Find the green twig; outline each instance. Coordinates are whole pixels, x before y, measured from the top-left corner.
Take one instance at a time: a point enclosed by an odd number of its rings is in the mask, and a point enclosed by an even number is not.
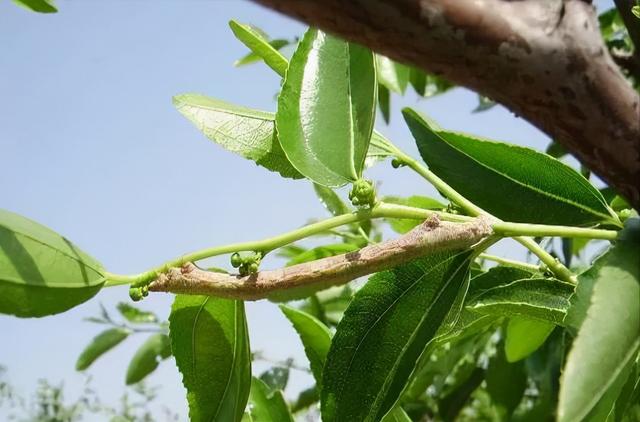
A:
[[[542,272],[547,268],[544,266],[536,265],[527,263],[520,261],[505,258],[485,253],[481,253],[479,256],[480,259],[488,260],[500,264],[513,267],[519,268],[527,271],[536,272]]]

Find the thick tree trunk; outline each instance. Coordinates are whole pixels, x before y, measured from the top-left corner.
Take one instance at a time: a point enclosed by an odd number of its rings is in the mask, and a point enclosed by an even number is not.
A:
[[[404,63],[411,64],[492,98],[535,125],[560,143],[631,202],[636,209],[640,209],[640,100],[638,94],[625,79],[611,57],[601,39],[593,6],[583,0],[523,0],[517,1],[489,0],[253,0],[262,4],[346,39],[363,44],[380,53]]]

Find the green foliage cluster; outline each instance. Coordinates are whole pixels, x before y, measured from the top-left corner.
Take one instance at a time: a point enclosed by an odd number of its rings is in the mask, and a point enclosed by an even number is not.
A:
[[[184,294],[176,295],[168,326],[152,314],[126,303],[117,306],[123,322],[115,322],[107,312],[91,321],[110,326],[93,339],[77,360],[77,370],[86,370],[97,359],[133,334],[148,333],[148,338],[132,359],[125,377],[127,385],[140,382],[164,360],[173,355],[185,387],[192,421],[292,421],[295,413],[319,408],[323,421],[493,420],[498,421],[638,421],[640,390],[640,221],[623,199],[593,186],[585,176],[549,154],[443,129],[411,108],[402,111],[426,167],[374,130],[376,111],[389,120],[390,92],[403,94],[410,84],[418,94],[428,97],[452,88],[449,83],[312,28],[296,43],[270,39],[256,27],[230,22],[234,35],[252,51],[238,65],[262,61],[282,78],[276,114],[248,109],[193,93],[174,97],[176,108],[213,142],[283,177],[311,181],[318,196],[332,216],[324,222],[266,240],[194,252],[139,275],[125,276],[112,274],[62,236],[30,220],[7,211],[0,211],[0,312],[21,317],[39,317],[62,312],[89,299],[105,286],[130,284],[138,299],[147,294],[147,285],[169,268],[217,255],[230,254],[231,266],[250,276],[267,253],[275,252],[293,266],[352,251],[382,241],[379,217],[400,235],[408,232],[430,214],[453,222],[470,221],[481,214],[490,219],[495,234],[473,247],[438,251],[371,276],[365,285],[336,287],[309,293],[304,301],[279,305],[302,342],[316,384],[289,404],[283,394],[291,364],[280,365],[258,377],[252,376],[252,350],[243,300]],[[444,197],[376,198],[374,184],[362,178],[366,167],[390,158],[395,168],[411,170],[433,185]],[[516,239],[541,261],[535,264],[508,260],[483,253],[492,244],[508,236]],[[594,238],[610,242],[604,253],[583,272],[570,265]],[[340,241],[309,249],[294,242],[310,236],[337,237]],[[332,189],[351,184],[351,207]],[[561,239],[564,264],[556,254],[552,237]],[[296,45],[290,61],[278,50],[287,45]],[[481,97],[478,112],[491,107],[491,101]]]

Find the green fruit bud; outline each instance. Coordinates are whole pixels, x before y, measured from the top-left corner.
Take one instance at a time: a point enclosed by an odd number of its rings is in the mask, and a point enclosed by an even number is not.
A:
[[[353,183],[353,186],[349,196],[353,205],[358,206],[366,206],[371,207],[375,204],[376,200],[375,190],[371,181],[363,179],[359,179]]]
[[[241,266],[243,261],[239,254],[237,252],[233,254],[232,254],[230,258],[231,265],[235,268],[237,268]]]
[[[256,262],[252,262],[254,263],[249,264],[248,268],[248,272],[251,274],[257,273],[259,268],[258,264]]]
[[[132,300],[136,302],[141,301],[144,297],[144,295],[141,288],[137,287],[131,287],[129,290],[129,295]]]

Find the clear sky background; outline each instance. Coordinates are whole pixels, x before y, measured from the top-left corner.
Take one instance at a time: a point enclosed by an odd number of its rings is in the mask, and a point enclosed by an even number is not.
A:
[[[7,1],[0,2],[0,207],[22,214],[65,235],[115,273],[137,273],[188,251],[214,245],[267,237],[298,227],[311,218],[327,217],[308,182],[285,180],[211,143],[173,108],[170,97],[178,93],[197,92],[249,107],[274,111],[279,78],[263,64],[235,69],[232,62],[246,53],[246,48],[234,38],[226,23],[231,19],[258,25],[273,37],[292,38],[305,30],[303,25],[243,0],[181,1],[60,1],[58,15],[40,15],[28,12]],[[126,287],[104,289],[97,297],[68,313],[43,319],[19,319],[0,315],[0,365],[8,367],[6,377],[22,395],[34,392],[38,378],[64,383],[68,397],[78,396],[86,378],[73,370],[79,352],[103,327],[82,320],[99,314],[99,303],[112,310],[119,301],[129,301]],[[437,98],[422,100],[409,91],[405,98],[393,97],[392,124],[386,127],[380,118],[377,127],[399,146],[417,156],[416,148],[399,114],[400,106],[410,105],[436,119],[442,126],[542,149],[550,142],[545,135],[501,107],[477,115],[470,112],[477,104],[476,95],[460,88]],[[247,304],[252,348],[265,351],[267,357],[307,363],[297,337],[275,305],[265,301]],[[124,390],[124,376],[129,360],[145,336],[130,339],[90,367],[93,385],[105,401],[114,405]],[[386,162],[370,170],[366,176],[381,182],[380,194],[413,195],[436,195],[433,189],[407,170],[394,170]],[[157,406],[164,404],[187,419],[185,394],[174,362],[166,360],[147,382],[162,386]],[[140,305],[167,318],[172,297],[154,293]],[[309,375],[293,371],[288,397],[312,382]],[[523,250],[511,243],[501,243],[493,250],[511,257],[523,257]],[[258,374],[269,365],[257,362],[253,371]],[[266,265],[276,266],[282,263],[271,259]],[[226,265],[227,257],[215,263]]]

